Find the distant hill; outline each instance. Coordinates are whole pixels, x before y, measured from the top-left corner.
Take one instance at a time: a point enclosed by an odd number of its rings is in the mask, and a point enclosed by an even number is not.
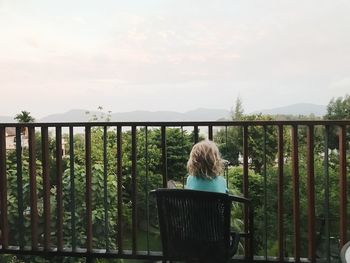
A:
[[[14,119],[14,117],[4,116],[0,116],[0,122],[5,123],[11,123],[16,122]]]
[[[136,111],[113,113],[111,115],[111,121],[177,121],[213,121],[217,120],[221,118],[227,118],[230,113],[228,110],[218,109],[209,109],[201,108],[196,110],[188,111],[183,113],[172,111]],[[53,114],[37,120],[39,122],[83,122],[91,120],[92,116],[95,115],[99,118],[101,116],[101,112],[94,111],[90,111],[89,114],[86,114],[87,110],[78,109],[59,114]]]
[[[99,114],[99,112],[95,111],[89,111],[82,109],[74,109],[67,112],[49,115],[43,118],[36,120],[39,122],[85,122],[89,121],[89,120],[93,114]],[[91,112],[88,115],[87,112]]]
[[[307,116],[311,114],[313,114],[320,117],[325,115],[327,111],[327,106],[308,103],[297,103],[299,104],[294,104],[286,106],[276,108],[260,110],[252,113],[261,113],[265,115],[293,115],[297,116],[302,115]]]
[[[182,113],[181,112],[169,111],[136,111],[112,113],[111,116],[111,121],[157,121],[205,121],[230,120],[230,111],[223,109],[213,109],[200,108]],[[313,114],[318,117],[324,116],[326,113],[327,107],[323,105],[319,105],[307,103],[300,103],[281,107],[251,112],[256,114],[259,113],[273,115],[292,115],[296,116],[303,115],[307,116]],[[94,115],[101,117],[101,112],[95,111],[91,111],[87,114],[87,110],[81,109],[75,109],[64,113],[54,114],[35,120],[38,122],[86,122],[91,120]],[[0,116],[0,122],[5,123],[11,123],[15,122],[13,117],[5,116]]]

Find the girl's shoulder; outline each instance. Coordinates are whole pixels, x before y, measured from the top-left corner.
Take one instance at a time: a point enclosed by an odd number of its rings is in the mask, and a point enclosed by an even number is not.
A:
[[[224,176],[218,175],[220,176],[218,176],[214,179],[217,180],[220,182],[226,182],[226,180]]]

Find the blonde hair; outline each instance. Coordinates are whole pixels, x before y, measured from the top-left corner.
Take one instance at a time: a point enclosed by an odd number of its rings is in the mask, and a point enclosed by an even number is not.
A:
[[[194,145],[191,151],[187,165],[187,169],[189,174],[195,176],[206,179],[212,179],[219,175],[223,169],[223,164],[218,147],[214,142],[208,140],[204,140]]]

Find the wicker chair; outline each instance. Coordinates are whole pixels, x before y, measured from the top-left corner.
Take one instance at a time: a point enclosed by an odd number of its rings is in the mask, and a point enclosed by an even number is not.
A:
[[[157,204],[161,237],[163,249],[163,255],[165,260],[180,260],[200,262],[227,262],[236,253],[239,241],[240,234],[230,231],[231,211],[231,206],[232,202],[246,203],[250,207],[250,201],[245,198],[233,196],[226,194],[200,191],[179,189],[158,189],[151,192],[156,195]],[[252,238],[252,229],[253,221],[251,208],[249,211],[249,220],[248,233],[243,234],[243,236]]]

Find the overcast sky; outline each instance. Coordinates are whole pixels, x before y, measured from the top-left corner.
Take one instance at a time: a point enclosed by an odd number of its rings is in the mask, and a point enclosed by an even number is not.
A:
[[[332,97],[343,96],[350,91],[350,1],[346,0],[191,0],[129,0],[95,0],[62,0],[58,1],[36,0],[0,0],[0,116],[12,116],[22,110],[30,111],[37,118],[78,108],[94,110],[100,105],[113,112],[137,110],[173,110],[182,112],[200,107],[230,109],[237,97],[241,97],[246,112],[304,102],[326,105]]]

